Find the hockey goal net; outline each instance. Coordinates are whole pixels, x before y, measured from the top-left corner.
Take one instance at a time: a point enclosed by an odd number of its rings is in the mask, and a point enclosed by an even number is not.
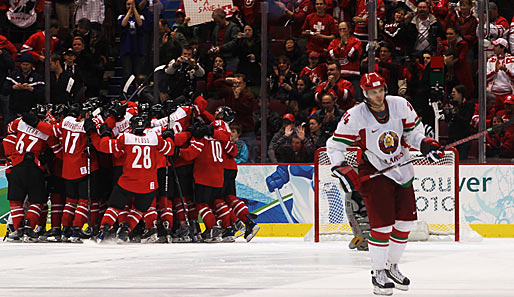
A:
[[[458,154],[455,149],[445,151],[445,157],[436,163],[430,163],[426,158],[414,162],[415,178],[413,184],[416,197],[416,202],[418,213],[418,222],[415,226],[428,226],[428,232],[420,231],[427,233],[427,238],[437,240],[435,236],[443,236],[460,241],[462,233],[464,221],[459,218],[458,163]],[[321,240],[337,240],[337,235],[352,234],[344,208],[345,193],[341,189],[338,179],[332,176],[330,161],[325,148],[321,148],[316,151],[315,159],[314,204],[314,240],[317,242]],[[360,149],[345,153],[346,160],[350,166],[357,168],[362,154]],[[420,152],[412,151],[410,157],[420,157]],[[472,230],[467,226],[466,230]]]

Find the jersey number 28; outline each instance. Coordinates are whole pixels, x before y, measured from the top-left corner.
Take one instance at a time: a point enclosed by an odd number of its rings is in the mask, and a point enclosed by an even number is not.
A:
[[[136,154],[136,155],[132,164],[132,168],[138,169],[142,168],[146,169],[150,169],[152,167],[151,156],[150,154],[151,150],[149,146],[142,147],[138,146],[134,146],[132,150],[132,153]],[[140,164],[141,158],[142,156],[142,161]]]

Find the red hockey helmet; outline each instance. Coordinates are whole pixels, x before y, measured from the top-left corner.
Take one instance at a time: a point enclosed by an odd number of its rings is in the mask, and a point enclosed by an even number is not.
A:
[[[379,74],[375,72],[371,72],[373,73],[367,73],[362,76],[361,79],[360,85],[364,93],[366,95],[366,91],[384,86],[387,90],[387,86],[384,78]]]

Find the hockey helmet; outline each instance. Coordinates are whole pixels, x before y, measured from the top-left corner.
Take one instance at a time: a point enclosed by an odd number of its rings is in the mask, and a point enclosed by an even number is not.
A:
[[[45,105],[40,104],[36,104],[36,106],[32,107],[30,111],[30,113],[34,114],[35,115],[40,119],[44,119],[45,118],[47,113],[47,109],[46,109]]]
[[[137,135],[143,135],[144,131],[147,127],[148,126],[148,122],[144,115],[140,115],[142,114],[134,116],[130,119],[129,125],[130,123],[131,132]]]
[[[58,117],[66,114],[68,110],[68,109],[67,105],[63,104],[57,104],[53,107],[52,111],[52,115],[55,117]]]
[[[381,87],[384,86],[387,92],[387,86],[384,78],[379,74],[375,72],[371,72],[373,73],[368,73],[364,74],[361,78],[360,86],[363,91],[364,94],[367,98],[367,91],[373,89]]]
[[[226,106],[219,106],[216,110],[215,115],[218,114],[224,115],[223,116],[222,120],[229,124],[234,121],[235,115],[235,113],[230,107]]]
[[[80,115],[81,107],[80,103],[74,103],[69,107],[68,112],[68,116],[71,116],[76,118]]]
[[[141,114],[150,114],[151,112],[151,106],[150,104],[145,102],[146,103],[139,103],[138,106],[138,113]]]
[[[152,105],[151,108],[152,114],[157,117],[161,117],[164,116],[163,109],[163,105],[159,103]]]

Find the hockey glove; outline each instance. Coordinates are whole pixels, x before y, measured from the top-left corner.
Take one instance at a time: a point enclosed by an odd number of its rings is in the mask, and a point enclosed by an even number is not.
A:
[[[83,128],[85,131],[87,135],[89,135],[93,132],[96,131],[96,126],[91,117],[88,118],[84,120]]]
[[[286,165],[279,165],[278,167],[277,165],[277,170],[272,174],[266,178],[266,182],[269,192],[274,192],[275,189],[280,189],[284,186],[283,185],[289,182],[289,175],[288,166]]]
[[[23,112],[25,113],[22,113],[22,120],[30,126],[34,128],[37,128],[38,123],[40,122],[39,118],[35,114],[27,112]]]
[[[167,129],[163,131],[162,134],[163,139],[165,139],[172,138],[170,139],[174,140],[174,131],[171,129]]]
[[[113,133],[111,128],[105,123],[99,128],[99,133],[101,137],[106,137],[104,136],[112,137],[112,135]]]
[[[195,124],[192,128],[191,126],[191,133],[194,138],[199,139],[203,138],[206,134],[206,132],[207,126],[201,123],[197,123],[199,124]]]
[[[331,168],[334,177],[337,177],[340,181],[340,183],[344,192],[349,193],[353,192],[358,190],[360,186],[360,180],[356,171],[351,168],[351,166],[348,166],[346,162],[344,162],[339,166],[335,166]]]
[[[422,140],[420,148],[422,154],[428,159],[430,163],[433,163],[438,161],[444,157],[444,151],[441,150],[442,148],[441,144],[436,140],[432,138],[428,137],[426,137]]]
[[[110,111],[112,115],[114,115],[116,121],[120,121],[125,117],[126,111],[126,106],[125,106],[121,104],[111,107],[113,108]]]

